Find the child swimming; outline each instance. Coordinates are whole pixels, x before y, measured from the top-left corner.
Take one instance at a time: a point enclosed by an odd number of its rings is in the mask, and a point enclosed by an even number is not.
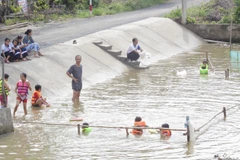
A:
[[[165,123],[165,124],[162,124],[162,128],[165,128],[161,130],[161,136],[166,136],[166,137],[170,137],[172,134],[171,134],[171,130],[169,130],[169,124]],[[165,129],[166,128],[166,129]]]
[[[88,123],[84,122],[82,128],[82,132],[84,135],[88,135],[92,130],[92,128],[90,128]]]
[[[134,127],[148,127],[145,122],[146,121],[142,121],[142,118],[138,116],[135,118]],[[131,133],[134,134],[141,135],[143,133],[143,129],[133,129]]]

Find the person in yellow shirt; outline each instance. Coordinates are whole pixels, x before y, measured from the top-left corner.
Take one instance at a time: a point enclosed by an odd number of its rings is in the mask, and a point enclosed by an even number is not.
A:
[[[6,100],[6,106],[8,102],[8,96],[10,92],[10,88],[7,82],[9,77],[9,75],[8,74],[4,74],[4,85]],[[1,104],[0,108],[4,108],[4,100],[3,91],[2,84],[3,80],[1,78],[0,80],[0,100]]]
[[[41,94],[41,84],[40,86],[39,84],[35,86],[35,90],[32,96],[32,107],[41,107],[45,105],[48,107],[51,106],[46,102],[46,98],[43,98]]]

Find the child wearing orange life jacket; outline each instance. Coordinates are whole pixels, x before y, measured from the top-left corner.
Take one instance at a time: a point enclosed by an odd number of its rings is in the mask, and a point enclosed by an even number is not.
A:
[[[170,137],[171,135],[171,130],[167,129],[162,129],[161,132],[161,136],[165,136]],[[169,126],[166,122],[165,124],[162,124],[162,128],[169,128]]]
[[[51,106],[46,102],[46,98],[43,98],[41,94],[41,84],[40,86],[39,84],[35,86],[35,90],[32,96],[32,107],[43,107],[41,106],[46,105],[47,107]]]
[[[31,92],[32,89],[30,85],[30,82],[25,78],[27,78],[27,74],[25,73],[21,73],[20,75],[20,79],[16,85],[15,91],[17,94],[17,100],[16,105],[14,109],[13,115],[15,118],[15,114],[18,108],[20,103],[23,102],[24,114],[27,115],[27,100],[28,90],[30,90]]]
[[[135,118],[134,127],[148,127],[145,122],[146,121],[142,121],[142,118],[138,116]],[[131,133],[134,134],[141,135],[143,132],[143,130],[141,129],[133,129]]]

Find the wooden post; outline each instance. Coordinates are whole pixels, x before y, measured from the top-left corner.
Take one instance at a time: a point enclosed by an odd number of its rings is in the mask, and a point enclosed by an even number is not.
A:
[[[128,128],[126,128],[126,134],[128,138],[129,135]]]
[[[6,99],[5,88],[4,90],[5,77],[4,64],[4,57],[1,57],[2,61],[2,92],[4,105],[5,109],[7,106],[7,104],[6,101],[7,103]]]
[[[231,14],[231,22],[230,35],[230,53],[232,49],[232,35],[233,25],[233,21],[232,12]]]
[[[225,78],[229,78],[229,69],[228,69],[226,70],[225,71]]]
[[[159,129],[160,139],[161,137],[161,129]]]
[[[187,4],[186,0],[182,0],[182,24],[186,24],[187,14]]]
[[[189,124],[187,127],[187,142],[191,141],[190,140],[190,135],[189,132],[190,134],[189,129]]]
[[[206,49],[206,61],[209,62],[208,55],[208,51]]]
[[[78,124],[77,126],[78,132],[79,137],[81,134],[80,124]]]
[[[226,119],[226,108],[224,106],[223,109],[224,119]]]

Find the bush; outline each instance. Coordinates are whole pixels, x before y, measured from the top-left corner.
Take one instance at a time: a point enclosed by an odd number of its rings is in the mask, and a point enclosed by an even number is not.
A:
[[[7,25],[11,25],[15,24],[15,20],[11,19],[7,19],[6,21],[5,19],[5,24]]]
[[[231,16],[223,16],[219,22],[217,22],[223,24],[230,23],[231,23]]]
[[[34,2],[34,10],[39,12],[42,11],[43,11],[49,8],[49,6],[46,1],[47,0],[36,0],[38,1]]]
[[[190,24],[195,24],[196,23],[196,19],[192,17],[189,17],[188,15],[187,19],[187,23]]]
[[[177,8],[176,10],[173,10],[169,13],[165,15],[166,18],[177,19],[177,18],[181,18],[182,14],[182,13],[181,9]]]

